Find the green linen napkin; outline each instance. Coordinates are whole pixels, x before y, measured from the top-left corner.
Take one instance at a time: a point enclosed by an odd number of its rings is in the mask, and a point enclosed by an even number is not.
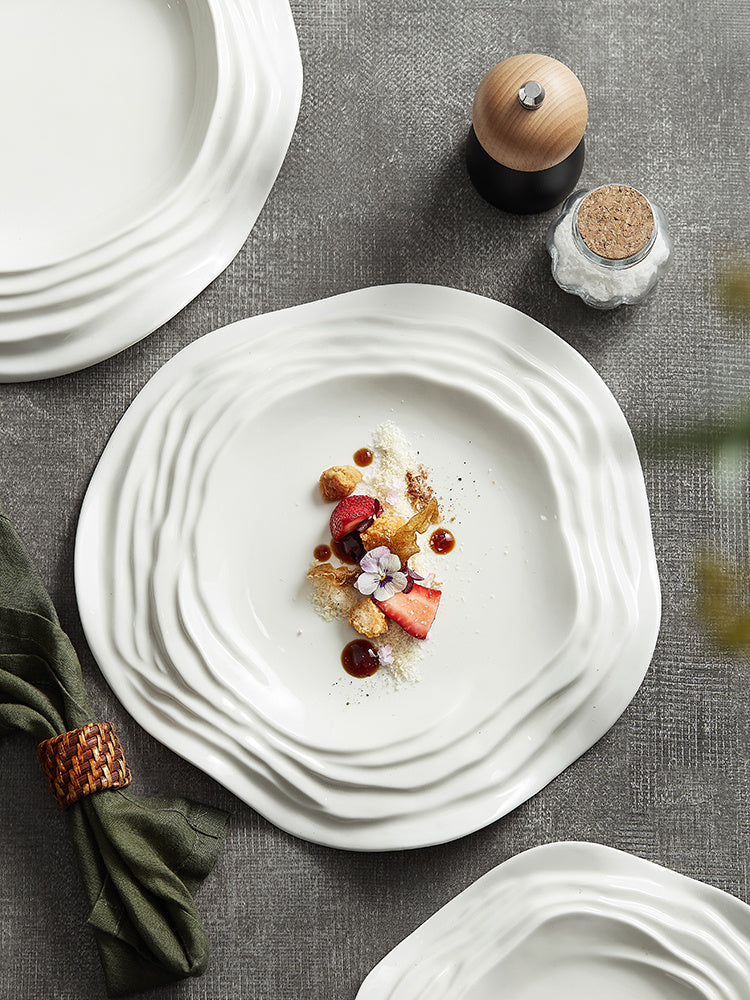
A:
[[[215,864],[224,844],[228,814],[181,799],[142,799],[121,790],[107,790],[83,798],[65,811],[90,911],[89,921],[95,937],[110,997],[137,992],[204,972],[210,948],[192,897]],[[60,625],[54,608],[30,557],[0,506],[0,735],[19,729],[38,742],[97,720],[88,701],[76,653]]]

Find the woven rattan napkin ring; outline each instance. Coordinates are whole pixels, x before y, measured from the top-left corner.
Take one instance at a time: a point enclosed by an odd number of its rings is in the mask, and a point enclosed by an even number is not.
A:
[[[88,723],[80,728],[54,737],[38,744],[37,753],[54,795],[61,808],[65,809],[85,796],[107,789],[123,788],[131,783],[132,777],[120,743],[110,722]]]

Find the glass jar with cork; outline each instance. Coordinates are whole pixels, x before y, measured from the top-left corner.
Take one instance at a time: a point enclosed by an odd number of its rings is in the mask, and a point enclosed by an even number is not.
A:
[[[651,293],[670,262],[672,247],[663,210],[634,188],[619,184],[608,184],[592,190],[578,190],[567,199],[560,215],[551,226],[547,239],[554,279],[563,290],[578,295],[589,305],[602,309],[641,302]]]

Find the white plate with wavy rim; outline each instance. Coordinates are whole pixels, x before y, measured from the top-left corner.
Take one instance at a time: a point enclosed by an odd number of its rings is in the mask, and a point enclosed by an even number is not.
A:
[[[125,349],[171,318],[225,268],[243,245],[277,176],[297,120],[303,74],[296,34],[287,0],[136,0],[124,6],[112,0],[76,0],[62,5],[52,0],[0,0],[0,104],[7,141],[0,167],[0,210],[4,236],[0,253],[0,382],[37,379],[79,370]]]
[[[227,786],[279,826],[303,838],[341,848],[375,850],[410,848],[454,839],[494,821],[537,791],[595,742],[623,712],[647,669],[658,632],[660,595],[642,472],[626,421],[607,387],[583,358],[553,333],[510,307],[451,288],[396,284],[367,289],[243,321],[200,338],[165,365],[135,399],[104,450],[83,504],[76,542],[75,577],[81,618],[94,655],[121,702],[148,731]],[[321,621],[312,608],[304,576],[315,546],[325,540],[330,509],[316,491],[320,471],[348,459],[387,418],[397,423],[426,464],[459,543],[446,559],[441,609],[425,646],[421,681],[393,689],[383,671],[362,682],[348,677],[339,663],[349,626]]]
[[[626,853],[593,843],[554,843],[530,850],[499,865],[448,903],[395,948],[367,975],[356,1000],[494,1000],[502,995],[503,1000],[581,1000],[604,997],[615,1000],[746,1000],[750,995],[750,907],[725,892]]]

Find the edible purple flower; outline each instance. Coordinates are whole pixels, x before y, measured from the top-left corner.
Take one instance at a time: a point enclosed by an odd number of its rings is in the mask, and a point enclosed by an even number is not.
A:
[[[374,600],[385,601],[392,597],[397,593],[403,591],[407,583],[407,578],[405,573],[401,571],[401,563],[399,557],[391,552],[386,546],[379,546],[369,551],[360,561],[362,572],[355,582],[355,587],[365,596],[373,596]]]

